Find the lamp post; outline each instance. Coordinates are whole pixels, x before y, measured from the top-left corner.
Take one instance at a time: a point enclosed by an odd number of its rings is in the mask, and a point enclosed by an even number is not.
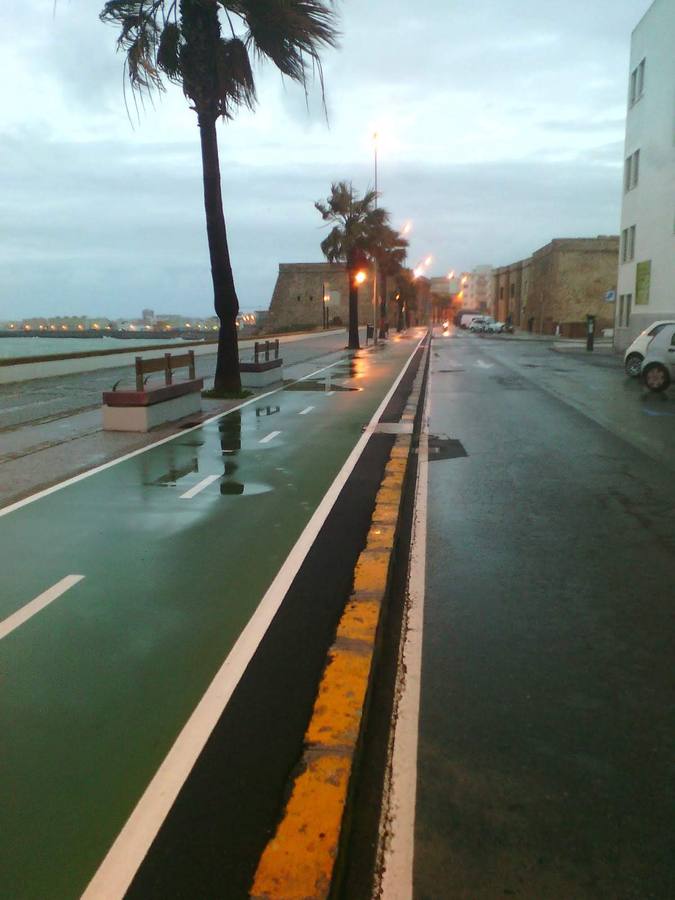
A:
[[[322,304],[323,322],[323,326],[324,330],[328,329],[329,320],[328,313],[328,304],[330,299],[330,295],[326,293],[325,281],[322,285]]]
[[[377,328],[378,272],[377,260],[373,258],[373,343],[377,345],[378,339]],[[378,190],[378,131],[373,132],[374,152],[374,179],[375,201],[375,207],[377,210],[378,202],[377,194]]]

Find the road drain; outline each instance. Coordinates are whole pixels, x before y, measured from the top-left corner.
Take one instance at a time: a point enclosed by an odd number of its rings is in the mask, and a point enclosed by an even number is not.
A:
[[[468,455],[463,445],[459,440],[435,435],[429,435],[428,444],[429,461],[436,461],[467,457]]]

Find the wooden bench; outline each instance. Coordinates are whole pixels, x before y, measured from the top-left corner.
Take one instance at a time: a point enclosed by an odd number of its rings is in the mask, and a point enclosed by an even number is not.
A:
[[[196,378],[195,369],[194,350],[182,355],[165,354],[161,358],[144,359],[136,356],[135,367],[135,390],[128,389],[112,390],[103,393],[103,416],[104,430],[147,432],[158,425],[173,421],[201,411],[201,391],[203,387],[203,378]],[[164,384],[147,385],[148,375],[164,372]],[[188,368],[188,380],[174,381],[174,371]]]
[[[254,360],[250,362],[240,362],[241,383],[243,387],[258,387],[270,385],[283,380],[283,361],[279,356],[279,339],[273,341],[255,342],[254,347]],[[275,354],[270,358],[271,353]]]

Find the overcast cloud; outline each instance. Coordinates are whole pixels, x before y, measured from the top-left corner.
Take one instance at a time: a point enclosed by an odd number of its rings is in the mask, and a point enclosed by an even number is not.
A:
[[[630,32],[649,6],[649,0],[516,0],[426,0],[415,8],[401,0],[342,0],[341,11],[342,48],[325,55],[328,126],[315,89],[307,106],[302,89],[283,81],[271,67],[258,70],[259,108],[219,127],[224,202],[241,308],[267,308],[280,262],[321,261],[319,243],[325,233],[312,203],[326,196],[331,180],[349,179],[361,190],[373,183],[371,131],[381,131],[380,189],[395,226],[412,220],[410,263],[433,253],[432,275],[485,263],[500,265],[525,256],[554,237],[618,233]],[[99,23],[96,0],[59,0],[53,16],[53,0],[2,0],[0,163],[0,318],[58,314],[139,315],[141,308],[209,315],[212,302],[202,203],[199,141],[195,119],[178,88],[171,88],[129,121],[122,92],[122,58],[115,53],[116,30]]]

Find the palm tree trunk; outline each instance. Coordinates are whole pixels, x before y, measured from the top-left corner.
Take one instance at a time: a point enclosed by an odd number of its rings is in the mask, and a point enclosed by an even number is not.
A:
[[[352,349],[356,350],[360,349],[359,337],[358,308],[358,288],[355,282],[355,278],[356,270],[349,266],[347,272],[349,280],[349,332],[348,349]]]
[[[216,391],[239,392],[241,388],[238,351],[238,339],[236,321],[239,308],[230,259],[222,201],[218,149],[215,116],[209,113],[199,115],[199,122],[203,170],[204,201],[212,278],[214,293],[214,307],[220,323],[216,369],[214,387]]]
[[[387,331],[387,324],[386,283],[386,276],[383,272],[381,267],[378,267],[379,274],[378,281],[378,289],[379,325],[379,339],[385,339]]]

